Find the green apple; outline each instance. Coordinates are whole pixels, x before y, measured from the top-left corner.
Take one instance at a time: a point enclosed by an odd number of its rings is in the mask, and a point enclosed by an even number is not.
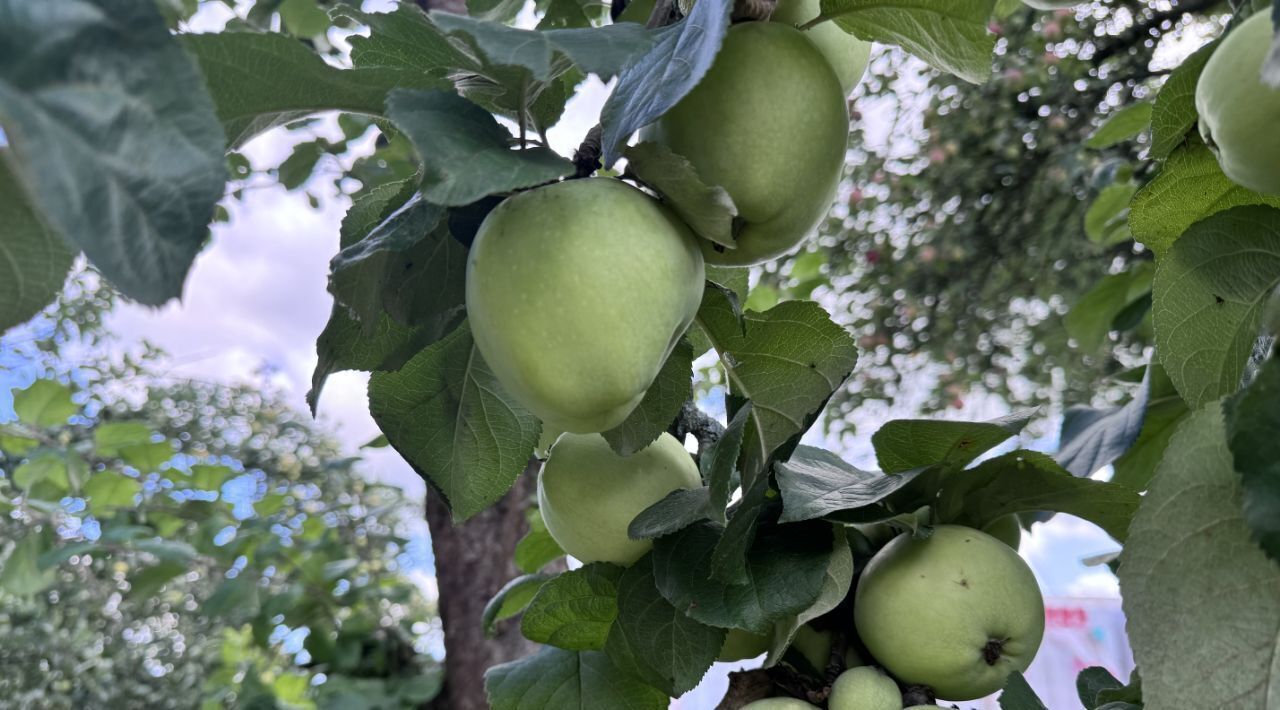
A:
[[[832,632],[828,630],[819,631],[807,624],[798,627],[790,647],[799,652],[814,669],[820,673],[824,672],[830,662],[832,641]]]
[[[1044,634],[1044,603],[1034,574],[1017,553],[1004,543],[983,532],[961,526],[940,525],[924,540],[905,533],[892,541],[871,559],[861,576],[855,593],[854,616],[858,634],[876,661],[903,683],[930,686],[938,696],[952,700],[976,699],[1000,689],[1011,671],[1024,671],[1032,662]]]
[[[824,21],[802,32],[813,42],[835,71],[845,95],[849,95],[861,80],[869,62],[872,45],[843,30],[834,21]],[[770,19],[775,22],[781,22],[798,28],[820,15],[820,0],[779,0]]]
[[[652,444],[629,457],[618,456],[601,435],[565,433],[556,441],[538,479],[537,493],[539,506],[548,531],[564,551],[585,563],[601,561],[630,566],[652,547],[652,540],[631,540],[626,531],[635,516],[674,490],[697,488],[702,484],[697,466],[682,444],[665,432]]]
[[[613,178],[597,178],[567,181],[519,193],[501,203],[483,222],[467,257],[466,308],[476,344],[489,367],[508,392],[544,421],[544,429],[588,433],[604,431],[619,425],[638,404],[698,310],[704,284],[704,262],[693,234],[672,212],[648,195]]]
[[[828,62],[803,33],[781,22],[746,22],[732,26],[712,67],[700,83],[671,110],[641,131],[641,140],[659,142],[688,159],[706,183],[724,187],[739,210],[735,249],[727,249],[703,240],[703,252],[709,263],[733,266],[756,264],[790,252],[819,224],[832,204],[843,166],[848,135],[848,115],[840,82]]]
[[[1010,514],[996,519],[982,527],[982,531],[1001,541],[1015,550],[1019,549],[1022,530],[1019,518],[1016,514]]]
[[[535,447],[534,454],[539,458],[544,460],[548,457],[550,450],[560,435],[564,433],[563,430],[550,426],[544,423],[541,430],[539,440]]]
[[[873,666],[861,666],[846,670],[837,677],[832,686],[828,704],[829,710],[902,710],[902,695],[895,681]]]
[[[1230,32],[1208,60],[1197,82],[1195,102],[1199,117],[1199,130],[1205,142],[1215,153],[1224,173],[1235,183],[1264,194],[1280,195],[1280,130],[1280,91],[1264,84],[1259,75],[1273,39],[1271,13],[1263,11],[1255,14]]]
[[[749,631],[738,629],[730,629],[721,648],[716,660],[720,662],[732,662],[755,658],[765,653],[769,649],[771,642],[770,637],[755,634]]]
[[[755,701],[742,706],[741,710],[820,710],[818,707],[802,700],[793,698],[774,697],[776,698],[767,698]]]

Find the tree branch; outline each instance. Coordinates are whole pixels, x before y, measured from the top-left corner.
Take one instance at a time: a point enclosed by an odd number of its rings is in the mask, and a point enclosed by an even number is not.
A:
[[[693,434],[699,443],[699,453],[704,452],[718,441],[725,431],[724,426],[717,420],[699,409],[691,399],[684,403],[679,416],[667,430],[679,440],[683,441],[686,434]]]

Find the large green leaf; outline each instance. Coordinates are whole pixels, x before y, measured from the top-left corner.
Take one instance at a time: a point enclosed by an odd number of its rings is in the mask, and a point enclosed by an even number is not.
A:
[[[335,110],[378,115],[383,114],[387,93],[394,88],[447,88],[451,86],[442,69],[436,72],[377,67],[342,70],[325,63],[318,54],[299,41],[281,34],[237,32],[182,35],[179,39],[200,65],[230,145],[235,148],[265,130],[320,111]]]
[[[46,540],[38,533],[33,530],[17,542],[0,566],[0,589],[16,596],[30,596],[38,593],[52,584],[56,578],[56,570],[51,568],[41,570],[38,561],[47,548]]]
[[[52,380],[37,380],[30,387],[13,393],[13,409],[22,423],[39,428],[45,428],[65,425],[70,417],[78,413],[80,408],[72,400],[72,392],[70,388]]]
[[[1157,354],[1177,389],[1190,407],[1196,409],[1237,390],[1258,333],[1262,308],[1280,280],[1280,209],[1258,206],[1232,208],[1193,225],[1158,262],[1154,286],[1153,317]]]
[[[225,138],[196,65],[170,33],[154,3],[125,0],[64,0],[54,3],[0,0],[0,124],[8,137],[11,168],[24,190],[0,198],[9,200],[24,192],[47,225],[81,250],[121,292],[145,304],[157,305],[179,295],[188,269],[205,242],[216,202],[222,197],[226,173],[224,157]]]
[[[1122,406],[1105,409],[1097,409],[1085,406],[1075,406],[1068,408],[1063,417],[1059,440],[1059,449],[1054,458],[1068,471],[1077,477],[1088,477],[1126,453],[1139,436],[1145,419],[1150,395],[1154,368],[1149,368],[1142,384],[1131,400]]]
[[[787,441],[807,430],[829,397],[841,386],[857,362],[856,344],[846,330],[835,324],[819,305],[810,301],[786,301],[763,313],[746,312],[740,321],[729,294],[718,287],[708,287],[696,320],[721,357],[733,395],[752,401],[752,410],[744,438],[744,478],[763,468],[770,455]]]
[[[1157,175],[1136,194],[1130,208],[1129,226],[1134,238],[1162,257],[1193,224],[1218,212],[1240,205],[1269,205],[1280,207],[1280,198],[1261,195],[1236,184],[1224,175],[1215,157],[1200,140],[1189,140],[1172,153]]]
[[[490,668],[485,674],[485,689],[492,710],[598,710],[605,708],[620,710],[662,710],[668,706],[669,696],[618,669],[602,651],[575,652],[546,646],[534,655]]]
[[[832,19],[843,29],[865,40],[897,45],[927,62],[936,69],[954,74],[970,82],[981,83],[991,76],[995,36],[988,31],[988,23],[993,13],[995,0],[822,0],[820,19]]]
[[[946,479],[939,494],[935,513],[941,522],[953,522],[979,529],[1000,518],[1013,513],[1045,511],[1071,514],[1096,524],[1117,540],[1123,542],[1133,515],[1141,499],[1136,492],[1117,484],[1073,476],[1046,455],[1038,452],[1019,450],[986,461],[972,469],[958,472]]]
[[[663,144],[647,142],[628,147],[625,152],[629,168],[645,184],[660,194],[667,205],[681,217],[698,236],[730,248],[737,244],[732,232],[734,219],[738,211],[727,191],[718,185],[707,185],[699,176],[695,167],[684,157],[676,154]]]
[[[926,466],[942,464],[954,469],[963,468],[982,454],[1018,434],[1036,413],[1032,410],[1019,412],[987,422],[969,422],[934,420],[893,420],[882,426],[871,438],[880,467],[887,472],[902,472]]]
[[[451,334],[421,352],[396,372],[376,372],[369,381],[370,412],[394,448],[446,498],[457,522],[475,515],[506,493],[524,468],[538,441],[540,421],[506,394],[476,348],[466,321]]]
[[[527,574],[536,572],[552,561],[562,558],[565,554],[548,531],[537,506],[531,506],[526,514],[529,524],[529,531],[517,544],[512,558],[518,569]]]
[[[1246,390],[1230,401],[1227,408],[1227,431],[1235,468],[1241,475],[1244,516],[1256,539],[1273,561],[1280,562],[1280,437],[1276,436],[1280,429],[1280,361],[1273,357],[1261,368],[1257,377]]]
[[[811,606],[795,615],[776,622],[770,647],[765,662],[765,667],[770,667],[776,664],[790,646],[801,626],[810,621],[830,612],[846,599],[852,585],[854,570],[854,561],[851,549],[843,528],[837,528],[835,535],[834,549],[829,562],[819,596]]]
[[[486,605],[481,615],[481,625],[486,636],[493,636],[497,622],[513,617],[523,612],[540,589],[552,577],[544,574],[525,574],[510,581],[501,588]]]
[[[622,423],[615,428],[601,433],[614,451],[622,456],[629,456],[643,449],[652,443],[667,430],[679,415],[682,406],[692,396],[692,348],[687,340],[682,338],[674,348],[641,401]]]
[[[1192,414],[1178,429],[1135,518],[1118,567],[1129,636],[1137,664],[1142,670],[1142,697],[1148,708],[1263,708],[1280,695],[1280,678],[1275,665],[1280,653],[1280,569],[1253,540],[1243,511],[1241,477],[1234,471],[1220,406],[1210,405]]]
[[[1151,114],[1152,144],[1150,152],[1153,159],[1165,159],[1186,140],[1187,134],[1195,129],[1198,118],[1195,102],[1195,89],[1200,74],[1218,43],[1212,42],[1198,50],[1179,65],[1167,79],[1156,98]]]
[[[901,512],[881,503],[892,494],[915,479],[921,469],[897,473],[869,472],[855,468],[830,451],[806,446],[799,446],[788,461],[774,463],[774,471],[783,502],[782,523],[814,519],[840,511],[865,510],[865,515],[871,519],[887,518]]]
[[[1063,323],[1069,336],[1076,341],[1081,351],[1092,354],[1105,344],[1108,334],[1117,329],[1115,325],[1116,317],[1133,303],[1150,294],[1154,273],[1153,265],[1149,262],[1142,262],[1127,271],[1103,277],[1097,284],[1076,303],[1063,319]]]
[[[621,567],[606,563],[591,563],[579,569],[562,573],[541,586],[525,611],[521,623],[522,634],[528,639],[570,650],[602,650],[618,610],[618,583],[624,571]]]
[[[635,58],[621,71],[614,89],[601,111],[603,165],[608,168],[619,158],[629,137],[642,127],[651,123],[677,104],[704,77],[711,66],[728,30],[733,3],[728,0],[703,0],[694,5],[688,16],[674,25],[661,29],[656,42],[648,52]]]
[[[485,109],[451,92],[396,90],[388,98],[387,114],[411,140],[424,161],[422,188],[423,196],[432,203],[449,206],[470,204],[486,196],[550,182],[573,172],[573,165],[545,146],[512,150],[512,135]]]
[[[1137,136],[1150,126],[1153,107],[1151,102],[1138,102],[1127,106],[1107,116],[1106,120],[1085,140],[1084,145],[1089,148],[1098,149],[1107,148]]]
[[[0,333],[29,319],[55,299],[73,262],[74,254],[57,235],[46,226],[22,191],[9,166],[8,150],[0,149]]]
[[[710,563],[723,529],[706,522],[696,524],[654,542],[653,563],[657,586],[666,600],[692,618],[706,624],[724,628],[742,628],[761,634],[771,633],[775,622],[800,612],[814,604],[822,590],[832,549],[831,525],[820,521],[766,526],[757,532],[755,542],[747,557],[748,583],[735,585],[721,583],[710,578]]]
[[[1173,433],[1189,412],[1185,402],[1181,399],[1163,367],[1157,363],[1151,363],[1150,368],[1150,393],[1141,431],[1126,453],[1114,462],[1112,481],[1138,491],[1145,490],[1161,459]]]
[[[689,617],[667,602],[656,587],[650,554],[634,564],[623,573],[617,584],[617,616],[608,635],[606,651],[616,665],[651,684],[671,696],[679,696],[696,686],[715,660],[726,635],[725,629],[706,625]]]
[[[142,483],[117,471],[107,470],[94,473],[83,487],[83,495],[88,501],[89,509],[96,515],[102,515],[115,508],[133,508],[136,495],[142,490]]]

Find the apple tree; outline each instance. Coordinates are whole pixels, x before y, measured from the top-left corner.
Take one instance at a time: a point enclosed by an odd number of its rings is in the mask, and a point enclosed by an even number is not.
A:
[[[241,24],[211,35],[170,30],[192,7],[119,0],[0,1],[0,168],[6,326],[29,316],[51,297],[78,252],[130,299],[155,306],[178,296],[229,178],[247,171],[236,149],[266,129],[343,111],[343,133],[379,132],[374,160],[350,168],[359,182],[330,271],[334,313],[319,340],[312,404],[332,372],[369,370],[369,409],[391,445],[427,480],[447,647],[444,704],[458,708],[660,708],[695,686],[716,659],[763,653],[764,668],[736,676],[723,707],[855,707],[876,695],[895,707],[970,700],[997,690],[1006,709],[1043,707],[1022,677],[1043,634],[1043,603],[1033,577],[1011,547],[1025,523],[1060,512],[1090,520],[1125,546],[1117,564],[1140,678],[1118,679],[1089,668],[1078,679],[1086,708],[1264,707],[1280,690],[1274,667],[1280,611],[1276,441],[1279,364],[1271,355],[1280,267],[1276,78],[1271,14],[1242,1],[1223,9],[1227,35],[1171,69],[1146,107],[1111,112],[1093,135],[1103,147],[1146,135],[1091,224],[1103,237],[1155,255],[1118,287],[1138,324],[1149,315],[1153,343],[1123,376],[1138,383],[1125,406],[1069,412],[1058,454],[999,449],[1035,416],[1033,409],[984,423],[915,419],[883,422],[872,439],[880,471],[861,470],[802,439],[860,366],[860,342],[817,301],[750,299],[760,263],[799,250],[835,200],[851,134],[849,97],[876,42],[969,85],[991,86],[999,18],[1075,4],[981,0],[702,0],[687,3],[469,2],[466,15],[401,3],[382,13],[330,2],[257,3]],[[547,135],[586,76],[615,81],[598,119],[569,160],[550,148]],[[1034,200],[997,201],[999,184],[942,211],[975,215],[974,240],[1057,217]],[[723,377],[723,425],[692,394],[693,361],[711,352]],[[338,146],[315,143],[275,172],[292,183]],[[535,651],[478,640],[513,618]],[[902,234],[930,227],[928,215],[885,214]],[[957,275],[970,289],[985,286],[1003,262]],[[330,24],[354,33],[344,53],[325,40]],[[964,287],[930,308],[964,310]],[[289,33],[249,31],[276,15]],[[1016,151],[1006,157],[1033,178],[1038,167]],[[860,231],[839,234],[856,254]],[[1116,480],[1091,477],[1114,463]],[[563,572],[566,553],[585,565]]]

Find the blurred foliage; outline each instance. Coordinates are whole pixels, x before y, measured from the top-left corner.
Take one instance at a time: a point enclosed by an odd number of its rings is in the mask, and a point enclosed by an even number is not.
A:
[[[897,51],[880,52],[851,102],[854,120],[846,185],[815,246],[766,270],[747,305],[764,308],[778,298],[817,298],[858,335],[863,357],[849,387],[834,397],[829,415],[833,428],[851,427],[856,409],[875,399],[925,412],[964,407],[971,394],[997,395],[1013,407],[1117,399],[1120,389],[1096,384],[1143,361],[1150,341],[1149,290],[1095,299],[1077,319],[1100,321],[1101,341],[1077,342],[1063,325],[1063,319],[1104,277],[1141,267],[1152,255],[1132,240],[1125,225],[1127,195],[1148,177],[1139,167],[1150,136],[1122,130],[1123,119],[1111,127],[1112,140],[1089,139],[1099,126],[1128,106],[1151,100],[1173,62],[1153,60],[1161,39],[1206,27],[1204,11],[1212,2],[1183,2],[1175,11],[1158,2],[1088,3],[1072,11],[1042,12],[1016,2],[999,4],[1003,15],[990,26],[998,35],[995,78],[979,86],[931,71]]]
[[[13,393],[17,420],[0,425],[0,513],[0,694],[6,708],[120,707],[175,708],[397,708],[418,706],[436,695],[441,681],[440,669],[427,648],[440,635],[432,605],[406,573],[423,566],[421,550],[406,535],[421,513],[398,489],[366,481],[334,442],[263,384],[228,386],[164,376],[164,354],[145,346],[108,359],[102,318],[115,299],[83,273],[46,316],[0,340],[0,376],[10,380],[34,372],[40,378]]]

